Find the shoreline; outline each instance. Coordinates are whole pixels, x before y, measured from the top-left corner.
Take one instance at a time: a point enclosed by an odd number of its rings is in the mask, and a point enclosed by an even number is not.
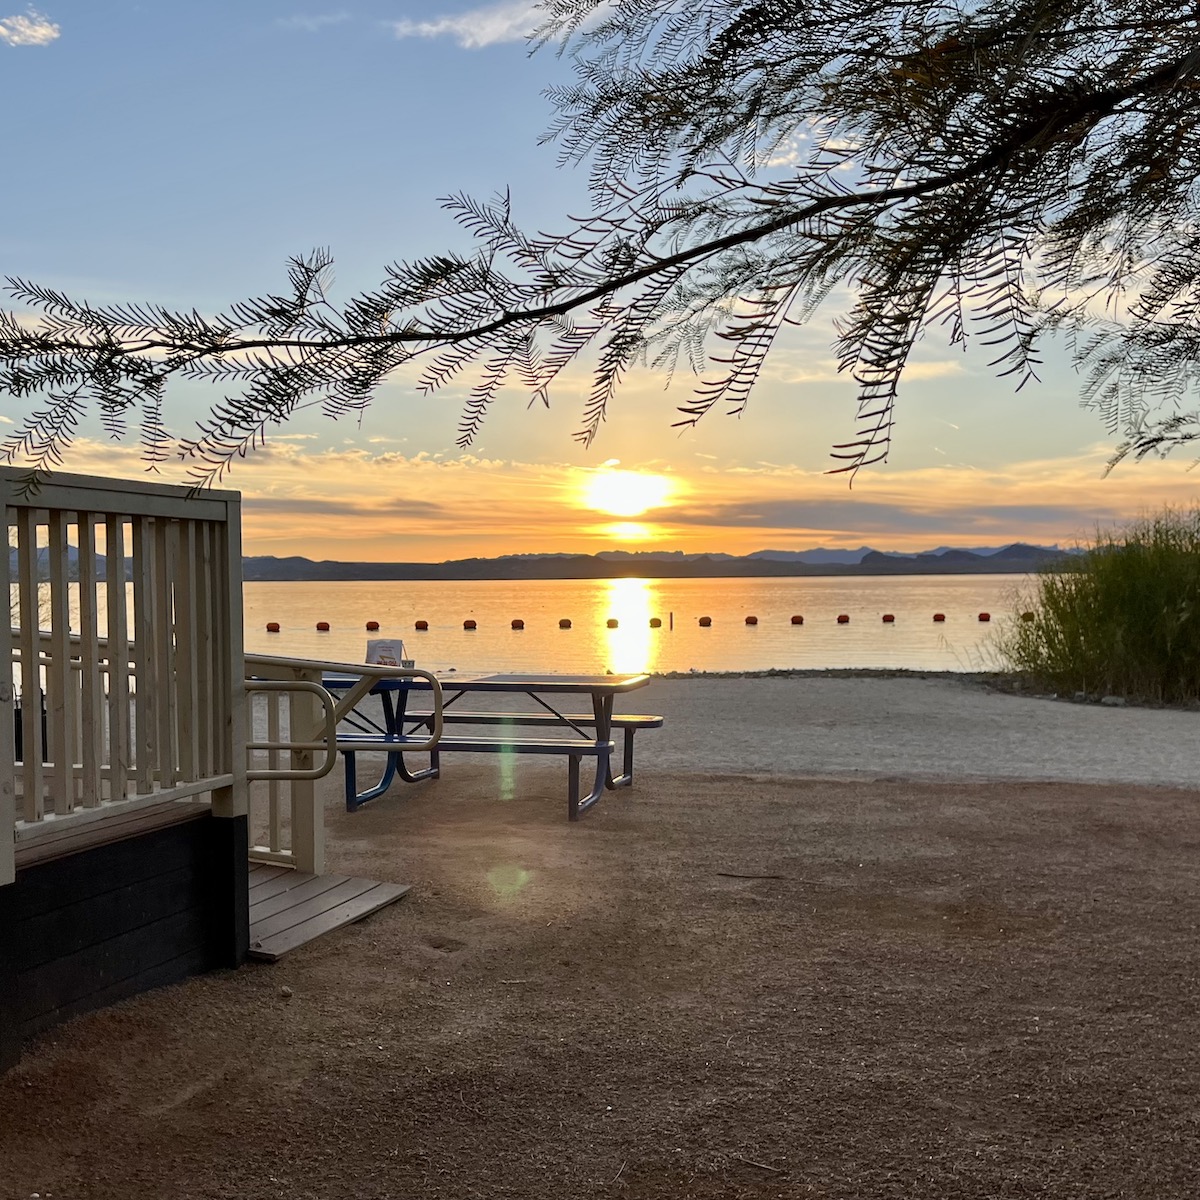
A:
[[[770,668],[761,670],[723,671],[654,672],[650,678],[666,680],[703,679],[769,679],[920,680],[964,684],[991,692],[1021,698],[1054,701],[1083,706],[1103,707],[1106,700],[1110,706],[1180,712],[1200,712],[1200,703],[1172,704],[1139,697],[1120,696],[1112,697],[1090,693],[1060,694],[1039,689],[1018,671],[959,671],[913,668]]]

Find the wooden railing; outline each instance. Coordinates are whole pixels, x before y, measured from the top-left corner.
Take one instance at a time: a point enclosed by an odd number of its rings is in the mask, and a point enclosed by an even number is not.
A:
[[[0,831],[12,829],[15,836],[0,835],[0,886],[14,879],[16,849],[70,823],[103,820],[111,814],[159,802],[210,794],[216,815],[233,816],[247,812],[241,595],[240,499],[236,492],[192,494],[185,488],[58,474],[27,495],[22,472],[0,468],[0,493],[7,530],[7,552],[0,555],[0,591],[8,594],[11,614],[10,671],[0,670]]]

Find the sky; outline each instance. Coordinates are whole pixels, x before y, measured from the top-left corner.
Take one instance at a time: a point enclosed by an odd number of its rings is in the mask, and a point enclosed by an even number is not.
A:
[[[335,255],[335,300],[378,283],[388,262],[466,245],[438,200],[459,191],[485,198],[507,187],[525,227],[559,230],[586,205],[584,170],[558,167],[554,147],[538,143],[552,116],[543,90],[568,74],[551,49],[531,54],[524,37],[536,22],[532,4],[517,0],[481,5],[443,0],[49,0],[35,9],[0,2],[0,98],[5,110],[8,181],[0,200],[0,275],[23,277],[95,302],[136,300],[208,311],[285,286],[287,258],[326,246]],[[1064,356],[1049,351],[1041,380],[1018,393],[990,374],[985,355],[924,340],[903,386],[892,454],[854,479],[831,474],[830,446],[853,437],[854,385],[837,373],[831,348],[831,313],[780,342],[743,417],[712,413],[693,429],[671,428],[690,388],[645,370],[631,374],[598,438],[587,449],[574,442],[589,381],[582,370],[564,378],[547,410],[516,391],[504,395],[469,452],[454,445],[464,388],[419,397],[410,377],[388,380],[359,422],[336,422],[302,413],[225,480],[242,493],[244,552],[359,561],[433,561],[498,554],[632,550],[741,553],[820,546],[920,550],[942,545],[1073,544],[1167,505],[1191,507],[1200,485],[1187,454],[1104,470],[1118,440],[1078,400],[1080,382]],[[88,425],[64,468],[85,473],[146,479],[136,439],[114,444]],[[186,387],[170,394],[166,418],[172,434],[186,438],[217,394]],[[22,401],[0,397],[0,438],[26,415]],[[183,483],[186,466],[169,462],[157,479]]]

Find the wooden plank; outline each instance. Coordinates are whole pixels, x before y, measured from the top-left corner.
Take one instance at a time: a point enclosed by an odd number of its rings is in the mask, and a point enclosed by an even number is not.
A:
[[[128,630],[126,580],[125,530],[123,518],[111,515],[106,521],[105,580],[108,636],[107,644],[108,666],[108,774],[110,799],[124,799],[128,792],[128,773],[131,764]]]
[[[47,672],[49,755],[52,761],[51,782],[53,812],[60,815],[70,813],[75,808],[75,786],[74,771],[77,730],[74,677],[71,666],[72,649],[70,624],[67,513],[58,509],[48,514],[48,551],[50,582],[50,661]]]
[[[213,605],[210,611],[213,663],[212,686],[209,703],[214,717],[214,759],[219,769],[229,771],[231,758],[230,693],[231,684],[230,675],[231,666],[228,639],[232,632],[231,622],[235,619],[241,624],[241,599],[228,593],[228,531],[221,525],[213,525],[212,586]],[[236,677],[241,691],[245,670],[243,656],[236,664]],[[243,747],[242,756],[245,771],[245,752]],[[240,589],[240,568],[237,575]]]
[[[80,616],[80,659],[81,786],[81,804],[87,808],[97,807],[102,801],[101,767],[103,756],[103,690],[99,638],[99,623],[97,597],[97,565],[94,515],[88,512],[79,512],[77,516],[77,556]]]
[[[197,733],[198,745],[197,771],[204,776],[214,771],[215,755],[215,715],[212,701],[213,677],[212,607],[213,599],[212,560],[212,525],[205,523],[198,528],[196,559],[193,572],[194,596],[196,616],[196,638],[194,652],[196,663],[196,690],[198,707]]]
[[[374,881],[359,879],[342,879],[337,880],[336,886],[264,919],[251,922],[252,942],[266,938],[321,915],[340,904],[351,901],[377,885]]]
[[[33,913],[73,903],[83,898],[100,895],[132,882],[149,879],[182,866],[190,866],[193,870],[211,872],[214,834],[210,814],[196,813],[191,820],[157,828],[135,837],[95,846],[83,852],[38,865],[32,870],[19,872],[15,906],[6,910],[12,921],[16,922]]]
[[[28,971],[17,973],[17,1010],[27,1018],[71,1004],[122,980],[135,977],[174,958],[205,947],[208,937],[207,916],[202,907],[195,907],[158,920]]]
[[[156,745],[157,729],[156,709],[160,683],[156,668],[154,626],[154,607],[153,521],[146,516],[133,521],[132,567],[133,571],[133,636],[136,676],[133,725],[135,747],[133,762],[134,785],[138,795],[153,791],[157,749]]]
[[[174,569],[177,531],[177,523],[159,517],[153,525],[154,563],[153,585],[154,595],[154,651],[157,707],[156,760],[157,775],[161,786],[172,786],[178,781],[176,736],[177,690],[174,657],[175,638]]]
[[[164,828],[208,815],[210,810],[207,802],[167,801],[163,803],[117,813],[109,819],[85,823],[66,822],[60,827],[53,827],[37,839],[17,844],[15,854],[17,866],[23,868],[76,854],[91,849],[136,837],[160,828]]]
[[[261,891],[255,893],[250,902],[250,924],[255,927],[268,919],[295,909],[350,881],[347,877],[326,875],[322,876],[311,876],[274,896],[264,896]]]
[[[206,520],[221,520],[230,497],[239,493],[221,490],[205,491],[199,495],[187,486],[138,482],[133,485],[123,480],[55,472],[51,478],[42,482],[32,502],[21,502],[44,509],[56,508],[71,511],[85,508],[100,512],[150,516],[185,517]],[[19,482],[19,474],[11,468],[1,468],[12,482]]]
[[[249,885],[251,889],[279,876],[292,873],[292,868],[285,866],[255,861],[251,861],[248,872]]]
[[[77,1000],[26,1019],[22,1027],[23,1036],[28,1038],[78,1015],[103,1008],[151,989],[181,982],[190,977],[214,968],[212,952],[208,946],[200,946],[155,966],[101,988]]]
[[[17,511],[18,564],[19,642],[21,664],[22,744],[22,790],[23,820],[40,821],[44,810],[43,743],[41,717],[42,697],[38,639],[39,613],[37,578],[37,532],[36,511],[26,508]]]
[[[317,798],[314,780],[308,779],[289,781],[291,850],[298,870],[318,874],[323,871],[325,858],[324,813]],[[317,727],[315,697],[309,692],[296,692],[289,695],[289,736],[292,741],[313,741]],[[292,751],[290,767],[295,770],[312,770],[314,758],[312,750]],[[319,682],[319,672],[307,672],[297,669],[296,676]]]
[[[177,721],[177,739],[180,773],[184,779],[195,779],[204,773],[198,768],[199,756],[198,718],[201,704],[197,689],[198,632],[196,602],[196,562],[198,550],[195,521],[185,521],[179,529],[175,601],[177,629],[176,646],[176,672],[178,696]]]
[[[302,872],[286,867],[280,867],[281,874],[260,884],[254,885],[251,897],[251,906],[271,897],[288,892],[309,880],[318,878],[310,873]],[[345,877],[334,877],[340,879]]]
[[[246,816],[249,811],[249,798],[247,750],[247,714],[243,634],[240,499],[235,492],[226,503],[226,522],[214,530],[216,551],[214,561],[217,587],[213,626],[219,652],[214,656],[218,667],[214,705],[219,707],[218,748],[223,769],[234,776],[231,787],[213,792],[213,812],[218,817]]]
[[[367,891],[283,932],[265,938],[257,937],[252,929],[251,935],[250,958],[274,962],[284,954],[334,930],[361,920],[382,908],[399,900],[411,890],[411,885],[387,883],[377,883]]]
[[[22,970],[30,969],[58,957],[77,953],[89,946],[203,903],[204,886],[191,864],[166,872],[149,880],[130,883],[98,896],[90,896],[74,903],[32,915],[16,928],[12,946]]]
[[[279,853],[283,850],[282,835],[281,781],[274,778],[268,781],[268,847],[274,853]],[[281,739],[281,726],[280,719],[281,697],[277,692],[264,693],[268,712],[267,741],[276,745]],[[273,749],[268,752],[268,767],[273,771],[280,769],[280,750]],[[290,799],[290,787],[288,793]]]

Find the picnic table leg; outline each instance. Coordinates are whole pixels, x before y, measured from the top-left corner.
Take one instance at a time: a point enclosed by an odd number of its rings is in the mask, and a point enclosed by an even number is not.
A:
[[[405,780],[411,782],[416,780],[404,768],[399,754],[388,754],[384,771],[378,783],[360,793],[357,792],[356,773],[356,751],[342,751],[345,761],[345,778],[346,812],[354,812],[362,805],[378,797],[386,792],[399,772]],[[426,774],[422,773],[419,778],[425,778]]]
[[[357,792],[356,767],[356,751],[343,751],[345,763],[345,780],[346,812],[353,812],[366,803],[384,794],[398,775],[405,783],[413,783],[439,776],[440,764],[436,751],[430,752],[431,766],[414,772],[408,769],[401,751],[388,752],[385,766],[379,782],[361,793]],[[381,695],[381,700],[386,732],[392,735],[402,726],[405,698],[402,692],[399,711],[393,703],[391,694],[385,691]]]
[[[429,778],[436,778],[440,773],[440,760],[436,749],[430,751],[430,767],[411,772],[405,763],[403,753],[397,751],[389,754],[389,766],[407,783],[414,783]],[[388,733],[394,736],[403,733],[406,718],[407,692],[402,690],[397,701],[393,704],[391,695],[385,692],[382,696],[385,724]]]
[[[623,774],[613,777],[610,761],[605,763],[605,787],[611,790],[621,787],[631,786],[633,779],[633,728],[628,728],[624,731],[623,764]],[[593,693],[593,707],[597,740],[609,741],[612,737],[613,696]]]
[[[608,754],[597,754],[596,774],[592,789],[587,797],[580,799],[580,755],[569,754],[569,776],[568,819],[573,821],[596,804],[604,794],[607,785],[608,767]]]

